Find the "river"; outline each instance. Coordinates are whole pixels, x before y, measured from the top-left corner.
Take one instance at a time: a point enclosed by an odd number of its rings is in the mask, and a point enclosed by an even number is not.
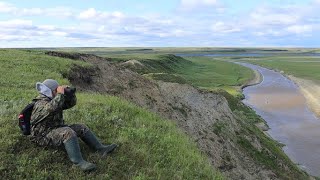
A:
[[[237,63],[252,69],[256,70],[262,74],[263,80],[260,84],[244,88],[243,93],[245,96],[244,103],[252,108],[266,121],[270,128],[267,133],[274,139],[284,144],[283,150],[291,159],[310,174],[316,176],[320,176],[320,121],[308,107],[305,99],[297,87],[292,81],[285,77],[280,73],[258,66],[246,63]]]

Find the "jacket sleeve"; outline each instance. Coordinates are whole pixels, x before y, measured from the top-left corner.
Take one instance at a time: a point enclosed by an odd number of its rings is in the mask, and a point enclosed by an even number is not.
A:
[[[32,125],[34,125],[40,122],[44,119],[58,111],[63,109],[62,108],[64,103],[64,95],[60,94],[57,95],[57,96],[50,101],[43,100],[37,101],[33,109],[31,117]]]
[[[63,110],[71,108],[76,105],[77,101],[76,95],[73,95],[73,96],[69,98],[65,97],[65,100],[63,106]]]
[[[65,98],[63,94],[57,94],[51,101],[45,104],[44,109],[45,110],[50,113],[58,111],[63,109],[64,101],[65,103]]]

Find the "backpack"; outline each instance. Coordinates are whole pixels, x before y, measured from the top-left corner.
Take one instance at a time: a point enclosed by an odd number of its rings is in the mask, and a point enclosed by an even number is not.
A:
[[[28,135],[32,134],[30,132],[30,121],[33,108],[36,101],[33,101],[27,105],[20,113],[18,117],[18,124],[23,135]]]

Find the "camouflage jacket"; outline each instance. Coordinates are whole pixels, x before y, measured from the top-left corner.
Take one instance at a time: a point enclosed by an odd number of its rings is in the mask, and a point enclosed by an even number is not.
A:
[[[64,126],[63,111],[64,110],[73,107],[76,103],[76,96],[72,97],[69,101],[67,101],[65,95],[61,94],[57,94],[53,99],[51,99],[43,95],[39,95],[38,97],[34,99],[36,102],[33,109],[31,117],[31,134],[32,136],[36,136],[40,135],[42,136],[48,133],[49,131],[58,127]]]

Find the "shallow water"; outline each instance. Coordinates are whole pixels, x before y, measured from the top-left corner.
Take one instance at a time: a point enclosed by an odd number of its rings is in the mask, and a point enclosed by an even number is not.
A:
[[[320,176],[320,121],[308,107],[305,98],[300,92],[297,86],[293,82],[277,72],[251,64],[243,63],[237,63],[258,71],[262,74],[263,80],[260,84],[253,86],[246,87],[243,91],[245,98],[243,102],[254,109],[267,123],[271,129],[268,132],[272,138],[286,145],[283,149],[286,154],[296,163],[310,174],[316,176]]]

